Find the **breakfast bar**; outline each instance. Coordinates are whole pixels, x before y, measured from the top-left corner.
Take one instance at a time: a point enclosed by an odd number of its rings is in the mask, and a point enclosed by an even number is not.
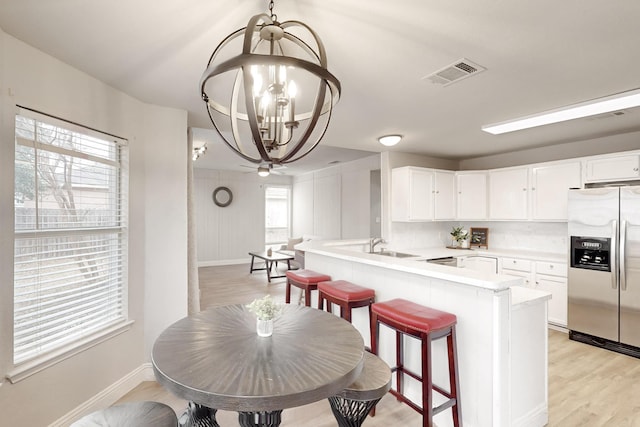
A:
[[[547,303],[551,294],[539,290],[523,287],[521,278],[474,271],[429,263],[419,253],[414,256],[400,257],[368,252],[368,241],[315,241],[302,243],[296,247],[305,251],[306,268],[376,290],[376,301],[402,298],[457,315],[457,331],[460,389],[464,426],[544,426],[548,423],[547,358]],[[446,344],[435,342],[432,357],[434,383],[448,385]],[[378,355],[392,366],[395,356],[393,351],[395,336],[391,331],[381,330]],[[420,348],[418,343],[405,337],[405,364],[419,372]],[[366,346],[370,344],[369,322],[366,310],[353,310],[352,323],[363,335]],[[405,392],[415,403],[420,401],[420,386],[409,381],[405,386]],[[439,427],[451,425],[450,411],[445,411],[433,419]]]

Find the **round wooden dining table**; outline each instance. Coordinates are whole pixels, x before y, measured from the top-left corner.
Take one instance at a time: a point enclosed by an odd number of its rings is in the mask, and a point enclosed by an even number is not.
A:
[[[283,409],[304,405],[336,395],[352,383],[360,375],[363,366],[364,342],[359,332],[348,322],[332,314],[308,307],[285,304],[282,314],[274,320],[274,331],[271,337],[259,337],[256,332],[256,317],[243,305],[217,306],[179,320],[164,330],[153,345],[152,362],[157,381],[176,396],[190,401],[186,416],[190,418],[192,425],[218,426],[215,416],[217,410],[238,411],[240,425],[244,427],[279,426]]]

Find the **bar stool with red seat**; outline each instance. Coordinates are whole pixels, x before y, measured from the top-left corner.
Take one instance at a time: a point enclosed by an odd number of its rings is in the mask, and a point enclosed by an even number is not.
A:
[[[291,286],[298,287],[304,291],[305,305],[309,307],[311,306],[311,291],[316,290],[319,282],[332,280],[330,276],[306,269],[287,271],[286,274],[287,279],[286,284],[285,302],[290,304]]]
[[[369,307],[369,320],[371,317],[371,306],[375,301],[375,292],[373,289],[365,288],[344,280],[338,280],[334,281],[325,281],[318,283],[318,309],[323,310],[325,299],[327,302],[327,311],[332,313],[332,304],[337,304],[340,308],[340,316],[347,321],[351,322],[352,309],[367,306]]]
[[[462,423],[462,415],[459,394],[459,388],[455,326],[457,322],[456,315],[423,306],[403,299],[394,299],[389,301],[374,303],[372,307],[371,330],[372,350],[373,354],[378,354],[379,324],[383,324],[396,331],[396,366],[391,369],[396,372],[396,388],[389,391],[399,400],[407,404],[423,416],[423,427],[433,427],[433,416],[449,408],[452,408],[453,423],[454,427],[460,427]],[[432,383],[431,348],[431,341],[446,337],[447,341],[450,392]],[[420,376],[404,367],[403,354],[403,343],[402,334],[421,340],[422,372]],[[422,408],[403,395],[403,380],[404,374],[422,382]],[[437,407],[433,409],[433,394],[434,390],[448,399]]]

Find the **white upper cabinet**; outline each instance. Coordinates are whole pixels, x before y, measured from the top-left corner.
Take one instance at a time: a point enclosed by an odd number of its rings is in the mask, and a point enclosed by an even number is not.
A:
[[[393,168],[392,173],[391,207],[392,221],[404,222],[413,221],[428,221],[433,219],[433,204],[434,176],[433,172],[427,169],[412,167]]]
[[[586,160],[586,169],[585,178],[586,182],[595,182],[634,179],[640,178],[640,155],[623,156],[589,159]]]
[[[434,171],[434,219],[439,220],[450,220],[455,219],[455,173],[446,171]]]
[[[568,190],[571,188],[581,188],[581,162],[575,162],[561,163],[552,165],[531,167],[531,184],[532,220],[552,220],[567,221],[567,210]]]
[[[486,172],[456,172],[456,179],[457,196],[456,201],[456,215],[457,219],[466,220],[487,220],[487,176]]]
[[[566,221],[568,190],[572,188],[582,188],[584,183],[633,180],[640,179],[640,150],[612,155],[603,155],[489,170],[461,171],[456,172],[409,166],[392,169],[391,217],[394,222],[446,220]]]
[[[493,170],[489,172],[489,213],[490,219],[499,220],[528,220],[528,167],[521,168],[513,168]]]
[[[392,221],[403,222],[441,220],[450,220],[455,218],[454,199],[454,180],[455,174],[452,172],[435,170],[416,167],[401,167],[392,170],[392,192],[391,196],[392,204]]]

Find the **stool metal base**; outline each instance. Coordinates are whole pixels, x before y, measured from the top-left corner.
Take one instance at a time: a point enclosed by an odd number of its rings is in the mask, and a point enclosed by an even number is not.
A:
[[[241,427],[278,427],[281,422],[281,418],[282,410],[278,410],[276,411],[248,412],[239,412],[239,423]]]
[[[381,399],[377,399],[369,401],[357,401],[336,396],[333,396],[328,398],[333,413],[338,423],[338,427],[360,427],[370,412]]]
[[[217,410],[192,402],[189,402],[188,406],[184,414],[180,418],[178,423],[180,427],[220,427],[215,417]]]

